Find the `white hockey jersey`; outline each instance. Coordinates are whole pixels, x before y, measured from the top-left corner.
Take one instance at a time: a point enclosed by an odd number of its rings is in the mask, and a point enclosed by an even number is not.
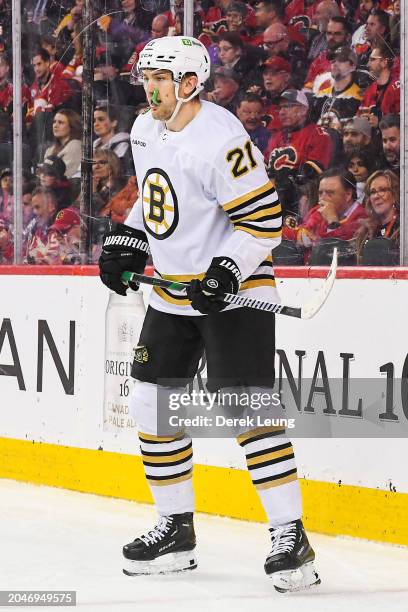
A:
[[[125,224],[146,232],[150,247],[156,276],[184,282],[203,277],[214,256],[229,256],[239,267],[243,280],[240,290],[241,295],[278,302],[272,263],[271,251],[281,241],[281,209],[277,195],[266,173],[262,153],[252,144],[249,136],[238,119],[228,111],[212,103],[203,101],[201,109],[192,121],[180,132],[167,130],[164,123],[153,119],[149,111],[136,119],[131,134],[131,142],[140,194]],[[201,315],[193,309],[185,294],[154,287],[150,301],[151,307],[164,312],[189,315]]]

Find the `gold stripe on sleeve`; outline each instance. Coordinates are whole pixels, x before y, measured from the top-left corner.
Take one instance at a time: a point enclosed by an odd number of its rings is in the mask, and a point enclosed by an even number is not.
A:
[[[276,287],[276,283],[275,280],[271,278],[272,279],[260,279],[256,280],[244,281],[240,286],[240,291],[258,287],[268,286],[272,287]]]
[[[264,232],[253,229],[252,228],[242,227],[238,224],[234,226],[234,231],[238,231],[237,230],[246,232],[256,237],[263,238],[277,238],[281,237],[282,231],[281,227],[277,230],[272,230],[264,231]]]
[[[243,203],[246,201],[261,195],[266,192],[273,188],[272,184],[269,180],[266,184],[231,201],[226,203],[221,206],[227,212],[234,208],[234,207]]]

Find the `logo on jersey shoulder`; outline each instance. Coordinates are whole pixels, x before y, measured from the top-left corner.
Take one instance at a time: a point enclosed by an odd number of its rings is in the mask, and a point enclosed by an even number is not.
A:
[[[177,226],[179,219],[179,210],[177,197],[173,186],[167,173],[158,168],[152,168],[147,171],[142,184],[142,195],[144,226],[147,232],[156,239],[161,240],[168,238],[174,231]]]
[[[146,147],[146,142],[136,139],[132,139],[132,144],[139,146]]]
[[[186,46],[192,46],[192,41],[189,39],[187,39],[183,38],[182,40],[182,44]]]

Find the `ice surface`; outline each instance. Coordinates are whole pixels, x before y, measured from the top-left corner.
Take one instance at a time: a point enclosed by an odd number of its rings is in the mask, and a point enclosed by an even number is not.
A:
[[[275,592],[270,581],[263,572],[263,563],[270,546],[266,525],[204,515],[196,515],[198,570],[179,575],[129,578],[122,574],[121,547],[152,526],[156,517],[152,506],[0,479],[0,590],[77,590],[77,608],[85,611],[208,612],[259,612],[408,611],[408,548],[373,543],[364,541],[311,534],[311,540],[317,554],[316,566],[322,578],[322,585],[303,593],[281,595]],[[42,606],[34,610],[46,610]]]

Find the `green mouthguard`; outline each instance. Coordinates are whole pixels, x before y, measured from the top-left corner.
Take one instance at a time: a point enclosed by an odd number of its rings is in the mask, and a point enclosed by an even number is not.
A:
[[[158,105],[160,104],[160,101],[158,99],[158,88],[155,88],[152,96],[152,100],[153,104]]]

